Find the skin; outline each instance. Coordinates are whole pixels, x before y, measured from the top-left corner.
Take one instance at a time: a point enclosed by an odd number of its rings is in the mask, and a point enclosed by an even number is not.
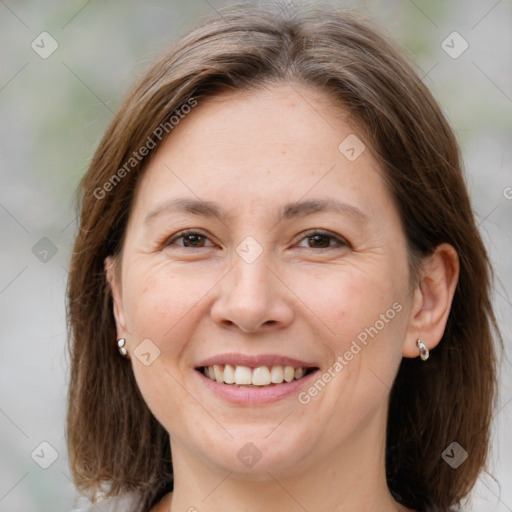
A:
[[[420,277],[412,283],[408,268],[406,242],[398,213],[369,145],[355,161],[350,161],[337,148],[350,133],[359,136],[344,112],[323,93],[304,86],[282,84],[251,92],[227,93],[199,104],[176,128],[151,159],[135,194],[121,257],[104,261],[113,295],[118,337],[124,337],[135,376],[147,405],[170,434],[175,477],[175,488],[153,511],[247,511],[388,512],[406,509],[393,499],[385,482],[385,433],[389,393],[402,357],[419,357],[416,341],[420,337],[432,351],[442,338],[458,276],[457,253],[445,243],[424,264]],[[397,302],[402,308],[307,405],[299,403],[296,394],[271,404],[256,406],[232,405],[213,394],[198,378],[193,367],[206,358],[220,353],[281,354],[313,362],[324,374],[365,328],[371,326]],[[288,202],[331,197],[360,209],[366,221],[345,212],[326,211],[278,221],[279,209]],[[143,221],[156,207],[177,196],[215,202],[231,216],[221,220],[188,213],[166,211]],[[247,263],[235,250],[248,235],[254,238],[264,251],[253,263]],[[133,353],[143,339],[150,339],[161,354],[147,367]],[[261,451],[261,458],[252,468],[244,467],[236,453],[249,441]],[[184,229],[193,229],[207,238],[178,238],[165,242]],[[307,239],[310,229],[328,231],[334,238]]]

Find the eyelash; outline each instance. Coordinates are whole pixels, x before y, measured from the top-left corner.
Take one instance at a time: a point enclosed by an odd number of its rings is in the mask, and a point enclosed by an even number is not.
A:
[[[327,247],[318,248],[321,250],[330,250],[343,247],[347,247],[351,248],[351,244],[342,238],[326,231],[320,230],[312,230],[303,234],[303,236],[300,241],[318,236],[326,237],[337,242],[337,245],[330,245]],[[191,235],[198,235],[208,240],[208,237],[202,233],[196,230],[184,230],[164,241],[164,246],[167,247],[173,245],[175,241]],[[189,247],[192,249],[204,249],[212,246],[208,246],[206,247]],[[185,245],[177,245],[180,247],[187,248]],[[311,249],[316,249],[309,247],[305,247]]]

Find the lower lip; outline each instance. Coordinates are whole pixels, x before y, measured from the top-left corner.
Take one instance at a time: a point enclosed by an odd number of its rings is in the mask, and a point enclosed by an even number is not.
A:
[[[259,405],[278,401],[297,393],[300,388],[308,385],[318,371],[318,369],[299,379],[288,383],[285,382],[271,386],[238,387],[238,386],[220,383],[207,377],[199,370],[195,371],[204,384],[217,395],[229,402],[240,405]]]

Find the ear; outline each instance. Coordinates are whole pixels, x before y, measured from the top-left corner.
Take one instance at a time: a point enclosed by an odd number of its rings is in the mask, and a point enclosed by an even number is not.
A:
[[[430,350],[436,347],[442,338],[446,325],[459,276],[459,261],[457,253],[453,246],[445,243],[438,246],[434,252],[424,264],[416,287],[413,293],[412,309],[410,321],[403,347],[403,356],[412,358],[420,356],[416,341],[419,337]]]
[[[108,283],[112,294],[114,319],[116,323],[117,338],[126,338],[128,333],[126,326],[126,318],[122,298],[120,278],[120,272],[118,271],[117,262],[112,255],[104,259],[104,266]]]

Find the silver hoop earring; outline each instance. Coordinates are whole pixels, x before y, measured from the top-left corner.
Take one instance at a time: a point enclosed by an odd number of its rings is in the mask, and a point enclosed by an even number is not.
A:
[[[420,352],[420,356],[422,360],[422,361],[426,361],[429,357],[429,350],[427,346],[423,343],[421,339],[418,338],[416,342]]]
[[[124,338],[122,338],[117,341],[118,350],[121,356],[125,357],[126,358],[128,353],[126,347],[125,349],[126,341]]]

